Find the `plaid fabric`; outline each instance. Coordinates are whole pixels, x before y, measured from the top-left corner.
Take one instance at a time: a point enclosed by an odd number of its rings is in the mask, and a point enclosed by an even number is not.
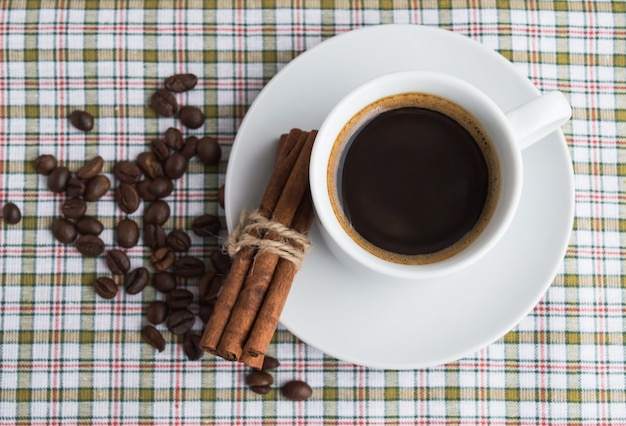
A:
[[[626,3],[619,1],[472,0],[382,1],[313,0],[287,1],[8,1],[0,1],[0,203],[16,202],[24,216],[17,226],[0,225],[0,424],[215,424],[346,425],[361,424],[626,425],[625,299],[626,201]],[[136,297],[120,293],[113,301],[95,296],[91,283],[95,276],[109,273],[102,258],[85,259],[70,246],[57,245],[48,229],[64,197],[47,192],[45,180],[34,172],[31,161],[40,153],[50,153],[75,170],[84,159],[102,154],[107,172],[118,159],[132,159],[147,147],[146,142],[178,121],[156,117],[146,106],[148,97],[167,75],[190,71],[201,77],[198,87],[178,98],[187,104],[201,106],[208,115],[204,129],[185,133],[216,135],[225,150],[221,166],[206,169],[195,160],[169,200],[174,208],[168,226],[189,229],[192,218],[203,212],[222,214],[215,195],[223,180],[230,146],[246,109],[268,80],[299,53],[336,34],[362,26],[383,23],[412,23],[446,28],[479,41],[510,59],[541,90],[561,90],[570,98],[574,117],[564,127],[573,159],[576,182],[576,215],[570,247],[551,288],[533,312],[506,336],[472,356],[446,365],[417,371],[379,371],[342,363],[301,342],[281,327],[270,349],[283,363],[274,375],[278,384],[294,378],[308,381],[315,391],[310,401],[289,403],[276,390],[261,398],[243,387],[244,368],[206,355],[202,361],[188,361],[170,333],[166,333],[167,349],[160,354],[141,341],[139,330],[145,322],[144,307],[160,296],[150,287]],[[114,245],[113,225],[123,216],[109,195],[88,210],[104,221],[106,245]],[[74,108],[86,108],[97,118],[94,131],[84,134],[72,128],[65,117]],[[219,241],[194,237],[192,253],[202,256]],[[134,267],[147,262],[148,251],[140,246],[128,251]]]

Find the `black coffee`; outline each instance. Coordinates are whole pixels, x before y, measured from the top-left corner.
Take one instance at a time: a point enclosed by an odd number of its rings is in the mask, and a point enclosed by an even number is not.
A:
[[[378,256],[398,263],[419,264],[436,262],[456,254],[473,241],[483,228],[491,215],[497,194],[497,168],[493,148],[471,116],[455,104],[434,96],[412,93],[385,98],[366,108],[343,131],[348,133],[338,139],[344,140],[342,154],[334,154],[337,173],[331,173],[330,187],[339,202],[334,207],[345,229],[362,246]]]

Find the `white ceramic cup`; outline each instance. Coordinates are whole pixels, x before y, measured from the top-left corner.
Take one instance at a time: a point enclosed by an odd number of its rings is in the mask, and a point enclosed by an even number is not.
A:
[[[392,277],[410,279],[432,278],[458,271],[476,261],[496,244],[509,227],[519,203],[523,183],[522,150],[559,128],[571,115],[571,108],[561,92],[551,92],[540,96],[505,113],[485,94],[467,82],[445,74],[420,71],[406,71],[381,76],[358,87],[341,100],[328,115],[319,130],[313,149],[310,165],[310,184],[313,201],[321,234],[333,254],[348,266]],[[359,112],[372,103],[382,98],[410,92],[425,93],[443,98],[456,104],[471,114],[480,124],[495,148],[500,171],[500,191],[495,209],[486,227],[470,245],[452,257],[433,263],[413,265],[396,263],[376,256],[356,243],[342,226],[334,211],[329,190],[328,173],[331,152],[342,129]]]

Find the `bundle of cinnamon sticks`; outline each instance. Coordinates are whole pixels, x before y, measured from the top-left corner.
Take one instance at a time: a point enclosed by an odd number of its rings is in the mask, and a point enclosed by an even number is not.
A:
[[[298,238],[307,234],[311,226],[314,216],[308,177],[311,151],[317,132],[294,129],[280,137],[273,172],[258,209],[241,224],[244,229],[233,241],[229,241],[229,252],[232,258],[232,264],[216,302],[213,313],[208,321],[200,344],[204,350],[232,361],[240,361],[254,368],[261,368],[266,350],[273,336],[301,259],[306,249],[306,239]]]

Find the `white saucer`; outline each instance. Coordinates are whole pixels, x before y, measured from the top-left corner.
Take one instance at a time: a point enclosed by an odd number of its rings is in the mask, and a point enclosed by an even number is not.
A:
[[[462,272],[439,279],[409,282],[377,278],[347,269],[330,255],[315,226],[310,235],[314,246],[295,280],[281,319],[284,326],[304,341],[341,360],[375,368],[404,369],[428,367],[452,361],[472,354],[505,334],[533,309],[550,285],[565,254],[573,221],[574,192],[571,160],[562,132],[557,131],[524,152],[524,187],[519,210],[510,229],[495,249],[477,263]],[[444,30],[420,26],[386,25],[360,29],[331,38],[299,56],[278,73],[259,94],[243,120],[231,152],[226,178],[226,214],[229,227],[236,222],[241,210],[257,208],[270,175],[279,135],[294,127],[317,129],[334,104],[356,86],[381,74],[403,70],[432,70],[454,75],[479,87],[505,111],[539,94],[530,81],[515,70],[512,64],[496,53],[472,40]]]

